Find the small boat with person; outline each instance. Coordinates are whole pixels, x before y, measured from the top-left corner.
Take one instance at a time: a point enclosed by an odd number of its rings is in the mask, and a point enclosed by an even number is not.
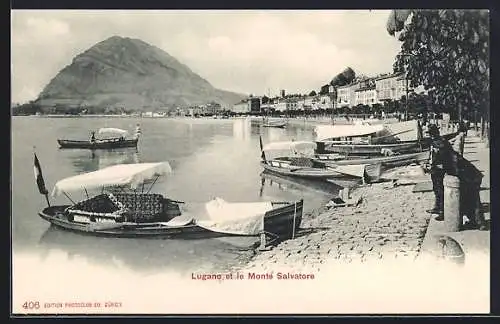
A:
[[[60,147],[64,149],[68,148],[81,149],[109,149],[120,148],[137,147],[138,141],[141,133],[140,126],[136,125],[135,134],[131,138],[127,138],[128,135],[128,131],[118,128],[100,128],[97,133],[102,137],[96,138],[94,130],[92,131],[89,140],[77,140],[59,139],[57,140]]]
[[[120,164],[62,179],[55,184],[52,193],[53,198],[63,194],[70,200],[71,204],[51,206],[38,159],[35,152],[35,174],[39,191],[44,194],[48,205],[39,212],[39,216],[54,226],[68,231],[99,236],[134,238],[166,238],[189,239],[231,236],[269,236],[279,240],[293,238],[301,223],[303,211],[303,201],[283,202],[268,201],[246,202],[228,202],[219,197],[202,204],[190,204],[165,197],[161,194],[149,193],[159,177],[170,174],[172,170],[168,162],[150,163]],[[85,191],[86,198],[77,202],[73,201],[68,193]],[[148,190],[144,191],[145,185],[150,185]]]
[[[380,164],[371,164],[367,163],[344,165],[327,165],[315,158],[316,143],[309,141],[288,141],[274,142],[263,145],[260,138],[261,152],[261,165],[265,170],[285,176],[300,177],[314,179],[345,178],[354,179],[362,179],[366,182],[376,180],[380,177],[381,171]]]

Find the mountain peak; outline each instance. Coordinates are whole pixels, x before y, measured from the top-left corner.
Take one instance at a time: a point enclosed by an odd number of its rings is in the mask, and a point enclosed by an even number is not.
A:
[[[37,100],[46,106],[57,103],[64,104],[98,106],[119,106],[134,109],[141,109],[145,107],[169,107],[195,105],[211,102],[217,102],[227,107],[241,100],[242,95],[216,89],[207,81],[192,71],[185,65],[158,47],[149,44],[139,39],[114,35],[96,44],[75,57],[70,64],[60,71],[49,83],[44,89]]]

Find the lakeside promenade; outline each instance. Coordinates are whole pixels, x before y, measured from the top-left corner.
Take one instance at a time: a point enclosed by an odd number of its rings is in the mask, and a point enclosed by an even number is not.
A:
[[[252,260],[238,271],[265,273],[287,272],[296,273],[315,273],[319,281],[341,292],[352,294],[359,293],[365,299],[372,294],[374,298],[387,298],[403,305],[403,299],[415,303],[404,307],[409,312],[448,312],[452,313],[485,312],[489,311],[489,252],[490,231],[466,230],[455,233],[445,233],[443,222],[435,221],[434,216],[424,212],[432,207],[434,200],[433,191],[413,192],[414,182],[430,182],[430,175],[418,171],[419,166],[408,166],[392,170],[392,176],[402,175],[399,186],[392,186],[391,181],[360,186],[352,192],[352,196],[362,196],[362,201],[356,207],[320,208],[313,214],[304,218],[301,231],[295,239],[283,242],[269,251],[257,253]],[[484,174],[481,197],[486,219],[490,220],[489,207],[490,201],[489,150],[479,138],[470,133],[466,140],[464,156],[478,167]],[[453,237],[461,246],[465,254],[464,263],[457,264],[443,257],[435,239],[442,235]],[[394,311],[393,305],[384,305],[376,311]]]

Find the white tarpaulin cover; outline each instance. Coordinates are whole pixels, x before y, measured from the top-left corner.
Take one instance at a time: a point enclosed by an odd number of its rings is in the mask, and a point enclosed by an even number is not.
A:
[[[327,167],[328,170],[333,170],[343,174],[345,174],[361,178],[364,175],[366,166],[365,164],[356,164],[352,165],[348,165],[330,166]]]
[[[419,138],[417,132],[418,128],[417,124],[417,120],[411,120],[407,121],[395,123],[389,123],[385,125],[386,129],[391,132],[389,133],[395,134],[394,138],[395,137],[401,140],[401,141],[416,140]]]
[[[282,141],[280,142],[272,142],[267,144],[263,146],[263,150],[265,153],[267,159],[271,159],[279,157],[288,157],[297,156],[310,157],[314,156],[315,150],[317,146],[316,142],[304,141]]]
[[[220,198],[216,198],[205,205],[205,209],[207,218],[197,220],[196,223],[199,226],[215,232],[242,235],[257,235],[264,230],[264,217],[266,212],[273,209],[271,202],[229,203]]]
[[[99,134],[117,134],[122,135],[124,136],[128,134],[128,131],[122,129],[116,128],[100,128],[98,131]]]
[[[359,124],[355,125],[319,125],[315,127],[316,141],[321,141],[334,139],[338,139],[342,137],[348,137],[365,136],[378,133],[384,131],[385,127],[381,124],[375,125],[362,125]]]
[[[52,192],[52,196],[56,196],[63,192],[67,192],[86,189],[92,189],[113,186],[131,185],[129,186],[134,189],[145,181],[155,177],[171,173],[172,171],[169,162],[161,162],[159,163],[149,163],[123,164],[115,165],[91,172],[82,174],[75,176],[66,178],[57,182],[54,187]]]
[[[263,151],[280,150],[296,150],[300,151],[305,150],[316,149],[316,143],[309,141],[284,141],[280,142],[272,142],[265,145],[264,144]]]

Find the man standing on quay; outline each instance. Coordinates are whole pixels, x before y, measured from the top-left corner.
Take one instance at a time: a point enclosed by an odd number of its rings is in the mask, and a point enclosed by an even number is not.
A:
[[[444,164],[447,159],[449,161],[450,157],[445,155],[449,154],[449,150],[446,149],[446,145],[450,145],[440,136],[438,127],[434,123],[428,126],[428,132],[431,139],[431,144],[429,162],[429,166],[435,199],[434,207],[426,212],[433,214],[438,214],[437,220],[444,220],[444,187],[443,183],[445,172]]]
[[[435,198],[434,208],[426,211],[429,213],[438,214],[436,220],[440,221],[444,220],[444,187],[443,183],[444,175],[447,174],[458,177],[460,181],[460,210],[461,216],[465,214],[469,220],[469,228],[476,228],[480,230],[487,230],[486,224],[482,210],[479,193],[483,174],[471,163],[462,157],[462,155],[454,150],[449,142],[445,140],[440,136],[438,127],[434,124],[429,125],[429,134],[431,138],[430,165],[430,170]]]

